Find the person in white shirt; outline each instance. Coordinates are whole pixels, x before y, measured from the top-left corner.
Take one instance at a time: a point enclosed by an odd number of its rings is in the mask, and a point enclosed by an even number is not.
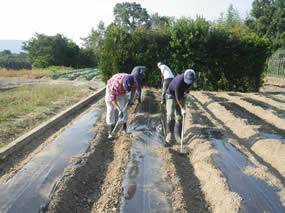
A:
[[[157,65],[158,69],[159,68],[161,72],[162,83],[163,82],[161,98],[161,104],[165,104],[166,100],[165,101],[166,93],[167,89],[171,81],[173,80],[174,76],[170,68],[166,65],[161,62],[160,61]]]

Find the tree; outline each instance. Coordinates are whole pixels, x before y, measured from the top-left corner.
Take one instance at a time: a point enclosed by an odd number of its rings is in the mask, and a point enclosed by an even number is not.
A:
[[[37,66],[44,66],[40,68],[44,68],[53,65],[57,66],[78,67],[78,62],[80,53],[79,51],[79,47],[73,42],[60,34],[53,36],[48,36],[41,34],[36,33],[34,37],[27,42],[24,43],[23,49],[27,51],[32,62],[36,62]]]
[[[252,17],[250,21],[247,21],[250,27],[254,26],[253,27],[256,33],[260,36],[264,36],[270,39],[272,43],[273,50],[275,50],[283,46],[284,46],[285,33],[285,0],[254,0],[251,13]]]
[[[115,17],[115,23],[126,27],[130,30],[132,30],[139,26],[144,25],[150,25],[149,21],[150,17],[146,9],[141,7],[141,5],[134,2],[133,3],[125,2],[123,3],[117,3],[114,8],[113,13]]]
[[[226,25],[229,29],[229,27],[233,27],[237,25],[241,25],[242,22],[239,14],[238,10],[234,8],[232,4],[230,4],[230,5],[227,12],[226,19]]]
[[[104,34],[106,30],[103,20],[102,22],[101,20],[97,26],[97,30],[92,29],[91,32],[91,34],[86,38],[81,39],[85,42],[83,45],[84,47],[94,49],[96,51],[102,49],[103,49],[104,45]]]
[[[239,12],[238,10],[234,8],[232,4],[230,4],[230,5],[226,13],[227,14],[222,13],[221,12],[220,17],[216,22],[215,20],[214,25],[216,25],[222,28],[228,28],[226,29],[230,30],[233,28],[237,28],[235,27],[240,26],[244,23],[242,23],[242,19],[240,17]]]
[[[16,70],[23,69],[31,69],[31,64],[26,53],[14,54],[9,50],[5,50],[1,52],[0,53],[0,68],[12,69]]]
[[[91,34],[86,38],[81,39],[85,42],[83,45],[85,48],[89,49],[91,49],[87,51],[89,56],[93,55],[94,58],[92,60],[97,64],[99,61],[101,53],[104,48],[104,40],[105,36],[104,36],[106,29],[104,23],[105,22],[100,21],[98,25],[96,30],[92,29]],[[90,51],[94,51],[93,52],[91,55]]]
[[[160,17],[158,13],[155,13],[150,16],[150,18],[151,28],[154,29],[167,29],[170,25],[169,23],[175,18],[173,17],[161,16]]]

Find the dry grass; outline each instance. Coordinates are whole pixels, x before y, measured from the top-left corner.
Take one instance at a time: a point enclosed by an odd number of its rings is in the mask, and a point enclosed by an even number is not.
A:
[[[92,92],[86,87],[81,87],[57,85],[36,85],[33,86],[25,86],[14,88],[7,90],[0,91],[0,145],[7,144],[18,137],[65,109],[73,104],[86,97]]]
[[[0,69],[0,78],[11,78],[26,79],[37,78],[42,76],[44,75],[51,74],[54,72],[47,70],[12,70]],[[62,71],[58,71],[56,72],[60,72]]]

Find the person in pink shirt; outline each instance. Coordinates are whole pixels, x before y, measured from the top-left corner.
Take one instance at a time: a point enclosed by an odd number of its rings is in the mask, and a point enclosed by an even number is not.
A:
[[[128,113],[128,109],[127,107],[123,113],[124,106],[125,107],[128,103],[129,107],[131,105],[136,93],[137,85],[136,79],[131,75],[126,73],[118,73],[114,75],[107,81],[105,100],[107,108],[106,122],[108,127],[108,138],[112,138],[112,131],[115,125],[115,110],[118,110],[119,114],[118,113],[119,118],[123,120],[123,129],[122,133],[126,135],[127,127]],[[128,93],[130,92],[132,93],[129,97]]]

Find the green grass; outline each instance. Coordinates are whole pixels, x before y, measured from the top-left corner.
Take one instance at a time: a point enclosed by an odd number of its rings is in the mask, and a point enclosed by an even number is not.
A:
[[[91,92],[87,87],[81,87],[58,85],[37,85],[31,86],[24,86],[3,92],[0,92],[0,144],[7,144],[26,132],[63,110],[82,99],[88,96]]]

